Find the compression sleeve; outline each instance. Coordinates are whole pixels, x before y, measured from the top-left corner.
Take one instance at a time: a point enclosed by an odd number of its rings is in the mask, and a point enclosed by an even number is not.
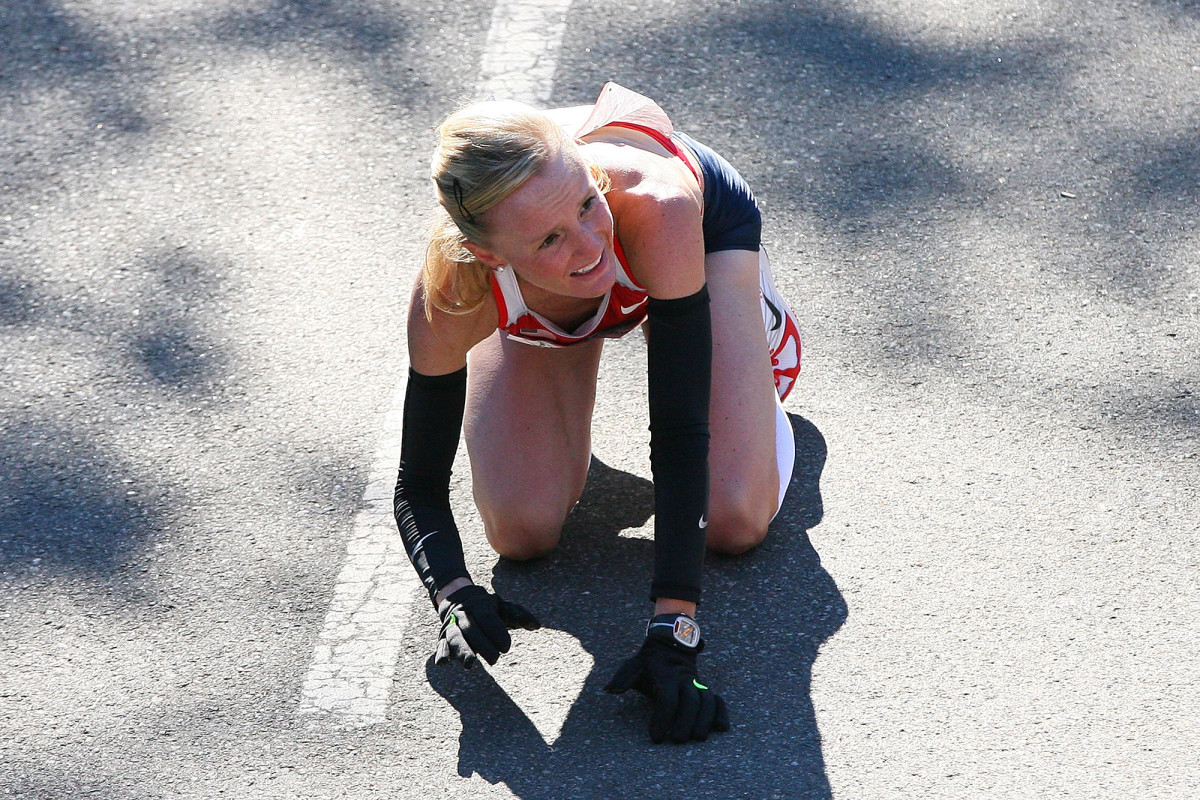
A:
[[[648,300],[648,384],[651,443],[651,463],[655,492],[655,565],[651,596],[699,602],[705,549],[708,494],[709,407],[711,386],[712,339],[709,294],[706,286],[693,295],[673,300]]]
[[[466,392],[466,366],[454,373],[438,376],[425,376],[410,368],[404,403],[401,457],[394,497],[394,514],[405,549],[436,607],[435,597],[438,590],[456,578],[468,577],[460,536],[452,515],[449,492],[451,471],[461,432]]]

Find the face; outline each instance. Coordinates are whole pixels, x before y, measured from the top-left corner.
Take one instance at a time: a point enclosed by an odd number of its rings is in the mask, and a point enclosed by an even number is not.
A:
[[[541,171],[485,214],[485,222],[490,233],[485,246],[467,245],[482,263],[492,268],[511,267],[523,282],[554,294],[571,297],[590,298],[601,296],[612,286],[616,276],[616,260],[613,248],[613,220],[609,207],[579,155],[573,152],[562,152],[550,160]]]

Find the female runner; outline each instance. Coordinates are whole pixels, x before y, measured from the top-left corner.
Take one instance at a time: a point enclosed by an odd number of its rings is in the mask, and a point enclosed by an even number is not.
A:
[[[723,699],[698,680],[695,657],[703,645],[695,618],[705,548],[734,555],[761,543],[790,478],[795,451],[790,426],[780,404],[800,370],[800,341],[793,316],[775,290],[760,242],[761,219],[752,194],[736,170],[711,150],[676,130],[654,101],[609,82],[594,105],[543,113],[522,104],[490,101],[457,111],[441,124],[431,170],[441,210],[412,299],[408,323],[410,366],[395,513],[403,541],[442,621],[435,662],[494,663],[510,646],[509,628],[539,626],[530,612],[471,582],[449,502],[450,470],[460,435],[465,431],[476,503],[490,544],[502,556],[523,561],[543,555],[556,547],[565,518],[582,494],[591,456],[590,428],[602,341],[645,323],[655,516],[654,610],[643,645],[606,686],[614,694],[637,688],[652,700],[651,736],[655,742],[700,740],[729,726]]]

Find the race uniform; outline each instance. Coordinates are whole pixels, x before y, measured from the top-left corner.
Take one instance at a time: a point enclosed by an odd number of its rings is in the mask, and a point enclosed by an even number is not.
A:
[[[510,338],[533,345],[558,348],[574,345],[597,337],[618,338],[641,324],[647,315],[649,294],[634,279],[619,241],[613,240],[619,265],[616,282],[603,297],[596,314],[569,333],[526,306],[513,270],[505,268],[491,272],[492,293],[499,313],[499,328]]]
[[[702,220],[705,254],[734,249],[760,252],[760,294],[776,388],[781,400],[786,398],[800,370],[802,346],[799,331],[792,311],[776,290],[766,255],[761,246],[761,216],[752,192],[735,168],[712,150],[675,129],[666,114],[650,99],[612,83],[607,83],[588,118],[574,135],[579,139],[604,127],[626,128],[646,134],[686,165],[703,189]],[[603,298],[596,314],[573,331],[566,331],[526,307],[514,273],[509,269],[498,270],[491,275],[491,290],[499,311],[501,331],[513,339],[542,347],[565,347],[598,337],[619,338],[646,319],[646,292],[633,277],[619,240],[614,239],[614,247],[620,266],[616,283]]]
[[[620,266],[615,283],[604,296],[594,316],[568,332],[527,307],[512,269],[492,272],[491,289],[499,314],[499,330],[511,339],[543,347],[567,347],[598,337],[621,336],[644,322],[648,327],[648,381],[651,428],[651,463],[655,487],[655,571],[650,595],[699,602],[708,496],[708,416],[711,385],[711,330],[707,285],[692,296],[669,300],[652,299],[634,278],[619,240],[613,246]],[[801,341],[791,310],[775,290],[765,252],[760,248],[761,218],[753,195],[736,170],[710,149],[673,130],[669,117],[650,99],[611,83],[605,86],[586,123],[574,134],[577,139],[606,126],[624,127],[645,133],[686,164],[704,190],[704,251],[745,250],[760,252],[760,293],[778,400],[789,392],[800,367]],[[425,376],[411,370],[405,404],[403,445],[393,508],[405,547],[433,601],[438,590],[457,578],[469,577],[449,502],[450,470],[461,431],[466,389],[466,367],[449,375]],[[794,463],[794,438],[783,408],[777,404],[776,434],[781,503]]]

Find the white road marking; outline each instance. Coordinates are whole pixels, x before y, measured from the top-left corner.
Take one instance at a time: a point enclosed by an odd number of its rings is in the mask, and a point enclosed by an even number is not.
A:
[[[385,722],[394,671],[400,649],[411,598],[425,596],[406,554],[392,516],[392,494],[400,452],[402,408],[405,385],[402,380],[384,424],[384,429],[347,549],[347,553],[302,690],[299,714],[322,716],[344,725],[365,726]],[[555,69],[571,0],[497,0],[486,41],[479,82],[480,96],[519,100],[544,107],[550,100]],[[548,740],[556,738],[563,721],[556,713],[533,717]]]
[[[566,15],[572,0],[498,0],[494,10],[481,63],[480,90],[484,97],[493,94],[500,99],[518,100],[544,107],[550,101],[557,61],[566,27]]]
[[[398,656],[410,599],[421,584],[407,557],[392,515],[392,494],[399,457],[404,386],[402,382],[386,417],[382,437],[347,547],[347,553],[301,693],[300,714],[330,714],[340,723],[357,726],[375,724],[385,720],[392,678]]]

